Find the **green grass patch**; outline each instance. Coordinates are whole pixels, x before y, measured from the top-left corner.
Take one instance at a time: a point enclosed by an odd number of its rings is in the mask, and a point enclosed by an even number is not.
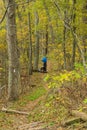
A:
[[[25,99],[28,100],[33,101],[37,99],[46,93],[46,92],[45,88],[41,87],[38,88],[32,91],[29,95],[25,96],[24,100]]]
[[[14,102],[11,108],[19,108],[25,106],[29,101],[33,101],[44,95],[46,93],[46,89],[42,87],[37,87],[39,88],[34,88],[30,93],[23,96],[17,101]]]

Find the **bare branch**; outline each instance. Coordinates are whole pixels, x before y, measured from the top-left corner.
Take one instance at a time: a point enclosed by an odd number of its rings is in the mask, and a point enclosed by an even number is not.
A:
[[[0,25],[2,23],[5,18],[7,11],[9,6],[7,6],[7,7],[1,20],[0,21]]]
[[[17,3],[11,4],[9,5],[9,2],[8,5],[8,6],[7,6],[3,16],[1,20],[0,19],[0,24],[4,21],[8,8],[14,5],[18,5],[16,6],[21,5],[23,5],[28,3],[28,1],[26,2]]]
[[[76,37],[77,41],[78,39],[77,46],[78,48],[82,58],[84,69],[85,67],[85,71],[87,69],[85,60],[83,51],[82,50],[79,43],[81,41],[77,34],[73,32],[73,29],[72,28],[66,20],[64,20],[62,15],[61,10],[57,2],[54,0],[54,5],[56,6],[58,13],[58,14],[64,25],[68,30],[70,30],[73,36]]]
[[[0,111],[3,112],[9,113],[20,114],[25,115],[29,115],[31,113],[20,111],[9,109],[3,107]]]

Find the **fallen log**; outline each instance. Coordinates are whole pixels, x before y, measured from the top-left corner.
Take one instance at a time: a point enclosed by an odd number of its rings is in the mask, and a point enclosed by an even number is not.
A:
[[[82,121],[82,119],[78,117],[74,118],[72,118],[62,122],[62,126],[67,126],[71,125],[75,123],[78,123]]]
[[[28,115],[31,114],[26,112],[14,110],[5,108],[3,107],[0,111],[3,112],[9,113],[20,114],[24,115]]]
[[[84,121],[87,121],[87,114],[86,113],[75,110],[72,110],[71,113],[72,115],[80,118]]]

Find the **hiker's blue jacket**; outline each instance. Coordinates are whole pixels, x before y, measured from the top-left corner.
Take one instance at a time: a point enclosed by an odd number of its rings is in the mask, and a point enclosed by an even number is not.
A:
[[[46,63],[47,62],[47,58],[45,57],[43,57],[42,60],[42,62]]]

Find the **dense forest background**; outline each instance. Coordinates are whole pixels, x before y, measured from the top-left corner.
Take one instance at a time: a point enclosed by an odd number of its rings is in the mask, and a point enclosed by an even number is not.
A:
[[[87,55],[86,48],[87,50],[86,41],[86,25],[87,27],[86,20],[86,1],[84,1],[78,0],[80,1],[73,0],[67,1],[69,0],[59,1],[43,1],[45,0],[40,1],[36,0],[38,1],[14,1],[17,3],[12,2],[4,1],[6,2],[1,1],[1,9],[0,13],[1,19],[0,29],[1,33],[0,38],[0,50],[1,82],[1,86],[6,85],[8,81],[7,82],[8,69],[10,65],[9,64],[9,60],[13,60],[14,62],[12,66],[16,63],[17,59],[19,60],[17,64],[20,64],[14,67],[20,69],[20,75],[23,75],[21,71],[25,71],[26,75],[27,76],[32,73],[32,63],[33,65],[34,70],[38,70],[39,62],[42,56],[47,55],[48,55],[49,59],[50,60],[54,59],[56,63],[57,61],[56,69],[61,70],[65,69],[68,70],[73,70],[75,66],[78,66],[83,65],[83,66],[86,72],[86,65]],[[11,48],[8,46],[10,46],[15,42],[11,41],[11,45],[7,44],[6,39],[6,27],[8,31],[8,32],[12,33],[11,29],[15,28],[12,26],[16,26],[16,30],[15,32],[17,37],[16,40],[16,48],[13,46],[12,52],[10,52]],[[10,20],[5,20],[7,15],[8,8],[15,6],[15,14],[14,16],[16,20],[16,23],[12,23],[8,22]],[[10,24],[17,24],[15,25],[11,25],[12,27],[11,26],[10,28]],[[13,57],[9,58],[11,54],[12,56]],[[9,4],[14,4],[12,5],[9,6]],[[11,18],[8,15],[9,19]],[[8,39],[7,37],[7,41],[9,42]]]
[[[64,110],[66,109],[70,109],[73,103],[73,107],[76,108],[79,106],[79,109],[82,110],[82,104],[87,102],[87,94],[86,90],[87,86],[87,54],[87,0],[46,0],[1,0],[0,3],[0,96],[1,100],[3,99],[7,101],[13,101],[19,99],[20,96],[28,92],[30,92],[33,90],[31,88],[36,86],[36,90],[38,90],[38,86],[43,85],[47,89],[42,91],[43,95],[46,90],[49,96],[51,95],[49,100],[51,100],[46,102],[46,107],[54,109],[52,105],[51,107],[50,104],[55,102],[60,103],[61,101],[60,109],[59,113],[66,112],[62,114],[69,113]],[[42,62],[41,60],[43,56],[47,56],[47,70],[49,72],[44,74],[37,71],[42,67]],[[63,116],[61,114],[58,120],[62,120]],[[58,106],[56,106],[54,114],[55,113]]]

